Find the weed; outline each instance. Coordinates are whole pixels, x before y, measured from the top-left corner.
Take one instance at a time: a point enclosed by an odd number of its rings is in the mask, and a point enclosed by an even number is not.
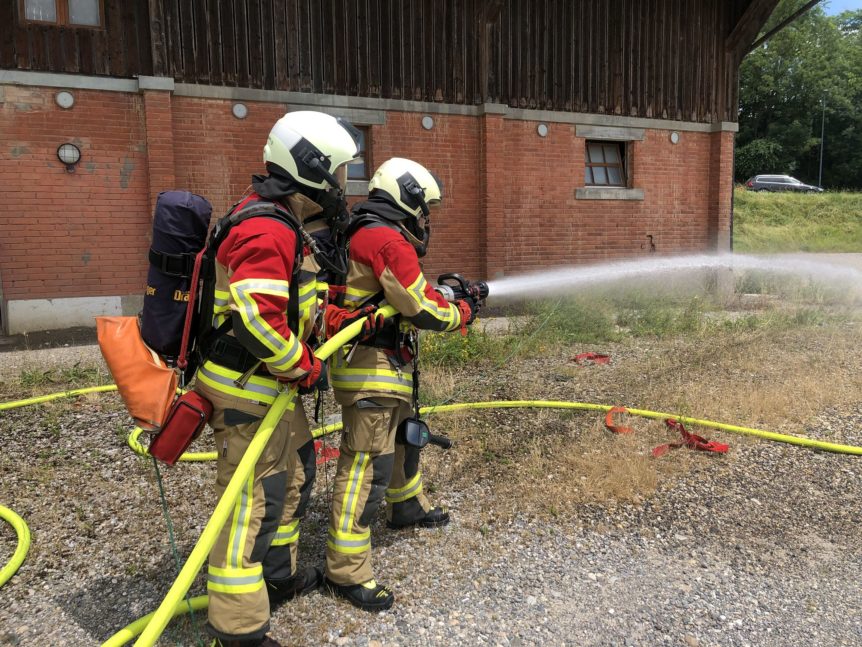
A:
[[[50,386],[55,387],[59,385],[71,388],[79,388],[104,384],[108,375],[98,366],[82,366],[79,362],[71,366],[46,370],[36,369],[23,369],[19,375],[19,381],[22,387],[32,389]]]
[[[457,333],[440,333],[426,332],[421,335],[421,355],[423,364],[434,366],[446,366],[451,367],[467,365],[480,361],[492,361],[501,357],[506,347],[504,342],[500,338],[478,329],[471,329],[467,336],[463,336]]]

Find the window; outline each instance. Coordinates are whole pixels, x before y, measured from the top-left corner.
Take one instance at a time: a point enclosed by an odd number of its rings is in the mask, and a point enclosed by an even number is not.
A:
[[[361,158],[355,162],[348,165],[348,172],[347,176],[348,180],[353,180],[358,181],[370,179],[369,172],[371,165],[369,145],[371,140],[370,135],[370,128],[367,126],[355,126],[360,134],[360,152]]]
[[[103,26],[103,0],[20,0],[21,15],[26,22],[49,24],[64,26],[99,28]]]
[[[625,156],[626,146],[625,142],[601,141],[586,140],[585,149],[585,186],[626,187],[627,183]]]

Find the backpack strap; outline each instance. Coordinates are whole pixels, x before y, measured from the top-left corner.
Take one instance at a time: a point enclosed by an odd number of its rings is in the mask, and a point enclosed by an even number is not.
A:
[[[293,269],[289,284],[287,319],[288,326],[294,334],[299,334],[299,279],[303,257],[303,238],[300,231],[301,225],[293,214],[275,203],[266,201],[257,201],[237,211],[238,203],[232,207],[228,214],[220,219],[213,229],[204,253],[205,264],[201,268],[201,280],[215,282],[215,260],[218,249],[233,227],[251,218],[266,217],[279,221],[293,230],[296,240],[296,246]],[[232,321],[230,317],[216,329],[212,328],[212,314],[214,310],[214,290],[203,290],[201,302],[200,341],[199,347],[202,356],[206,357],[216,341],[232,329]]]

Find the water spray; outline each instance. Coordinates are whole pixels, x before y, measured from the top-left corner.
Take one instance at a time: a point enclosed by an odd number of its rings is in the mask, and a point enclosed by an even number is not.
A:
[[[526,296],[560,295],[573,292],[591,285],[599,285],[616,281],[656,277],[707,270],[753,270],[812,277],[827,282],[862,283],[862,271],[849,267],[838,266],[813,260],[807,255],[775,255],[760,257],[728,253],[711,255],[707,254],[677,256],[653,257],[638,260],[552,268],[546,270],[494,280],[483,286],[498,299],[514,299]]]

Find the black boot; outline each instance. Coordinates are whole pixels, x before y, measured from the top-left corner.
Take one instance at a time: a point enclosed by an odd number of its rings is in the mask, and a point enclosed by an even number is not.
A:
[[[339,585],[325,577],[325,587],[336,597],[342,597],[358,608],[368,611],[381,611],[391,608],[394,602],[394,596],[390,590],[384,586],[378,584],[373,579],[362,584],[348,585]]]
[[[392,519],[387,521],[387,527],[391,529],[401,529],[416,526],[427,528],[441,527],[447,525],[450,520],[450,516],[446,508],[436,507],[428,511],[424,511],[415,497],[403,502],[392,504]]]
[[[213,643],[213,647],[285,647],[280,643],[267,635],[260,639],[244,640],[226,640],[216,638]]]
[[[267,588],[271,608],[300,596],[313,592],[319,588],[323,579],[322,571],[314,567],[307,567],[299,570],[292,576],[283,580],[266,580]]]

